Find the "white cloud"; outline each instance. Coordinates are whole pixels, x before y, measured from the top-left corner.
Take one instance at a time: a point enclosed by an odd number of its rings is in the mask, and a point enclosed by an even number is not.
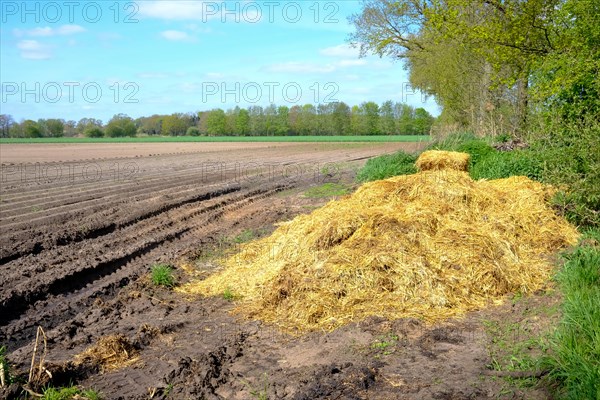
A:
[[[79,25],[66,24],[56,28],[46,27],[38,27],[31,29],[27,30],[17,29],[13,29],[13,34],[17,37],[29,36],[36,37],[47,37],[60,35],[62,36],[75,34],[84,32],[87,30]]]
[[[63,25],[56,29],[58,35],[68,35],[85,32],[87,30],[81,26],[77,25]]]
[[[22,40],[17,43],[17,47],[21,50],[21,57],[26,59],[39,60],[49,59],[52,55],[49,47],[41,43],[36,40]]]
[[[192,39],[186,32],[174,30],[167,30],[160,33],[160,35],[164,38],[168,40],[175,41],[188,41]]]
[[[330,57],[349,58],[357,58],[358,60],[359,54],[359,49],[350,46],[346,44],[341,44],[341,45],[325,48],[320,50],[319,53],[322,55]]]

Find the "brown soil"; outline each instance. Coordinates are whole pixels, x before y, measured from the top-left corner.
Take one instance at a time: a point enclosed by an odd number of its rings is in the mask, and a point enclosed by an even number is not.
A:
[[[75,384],[100,391],[104,399],[254,399],[420,399],[549,398],[544,389],[521,389],[489,371],[491,334],[481,321],[496,318],[523,323],[530,303],[521,302],[475,313],[462,320],[427,328],[417,320],[388,321],[383,318],[374,318],[330,332],[292,338],[256,321],[241,321],[228,313],[233,303],[222,298],[190,299],[151,284],[148,277],[150,266],[158,262],[175,263],[179,283],[212,270],[211,255],[234,242],[229,239],[249,230],[266,235],[276,223],[323,204],[327,199],[311,199],[301,195],[307,188],[327,182],[352,182],[355,169],[369,157],[403,148],[405,144],[290,144],[254,146],[222,144],[208,151],[162,155],[145,148],[153,156],[133,157],[134,153],[90,153],[46,147],[54,158],[51,163],[2,145],[2,188],[0,195],[0,345],[7,346],[13,372],[27,375],[37,328],[42,325],[48,337],[46,368],[52,373],[51,385]],[[111,369],[80,355],[107,336],[117,337],[130,359]],[[0,398],[18,398],[20,384],[0,390]],[[88,161],[91,156],[110,157]]]

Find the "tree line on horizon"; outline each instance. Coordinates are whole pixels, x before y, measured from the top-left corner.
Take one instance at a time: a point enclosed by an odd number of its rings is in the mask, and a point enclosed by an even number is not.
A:
[[[105,125],[101,120],[93,118],[83,118],[78,121],[66,121],[62,119],[40,119],[36,121],[29,119],[16,122],[10,115],[4,114],[0,115],[0,137],[23,138],[75,136],[92,137],[122,137],[142,135],[183,136],[273,136],[306,135],[428,135],[435,119],[426,109],[388,100],[380,105],[374,102],[366,102],[352,107],[343,102],[339,102],[315,105],[311,104],[297,105],[290,107],[272,104],[266,107],[252,106],[245,108],[236,107],[225,110],[219,108],[195,113],[176,113],[168,115],[157,114],[134,119],[124,114],[116,114]]]

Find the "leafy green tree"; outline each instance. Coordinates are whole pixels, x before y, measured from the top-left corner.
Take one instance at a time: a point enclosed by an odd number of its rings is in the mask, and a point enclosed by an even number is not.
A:
[[[178,136],[185,135],[187,130],[189,126],[189,121],[184,114],[175,113],[171,115],[163,117],[162,122],[162,134],[170,136]]]
[[[36,122],[32,120],[25,120],[22,125],[23,127],[23,131],[24,137],[29,138],[36,138],[43,137],[42,130],[39,124]]]
[[[414,108],[410,105],[399,103],[394,104],[394,115],[397,125],[397,130],[399,134],[406,135],[414,134],[416,133],[414,125]]]
[[[363,132],[368,135],[376,135],[380,133],[379,125],[379,118],[380,120],[379,111],[379,106],[374,102],[365,102],[361,104],[361,110],[364,117],[363,121],[364,125]]]
[[[423,108],[416,108],[414,114],[414,120],[413,124],[415,129],[415,133],[421,135],[426,135],[430,133],[431,128],[433,124],[434,119],[429,112],[428,112]]]
[[[226,134],[226,116],[224,110],[220,109],[213,109],[208,113],[206,117],[206,121],[207,133],[211,136],[222,136]]]
[[[235,124],[235,130],[237,134],[241,136],[247,136],[250,132],[250,114],[248,110],[244,109],[240,109],[240,110],[236,117]]]
[[[116,114],[109,122],[106,127],[105,132],[106,137],[132,137],[136,136],[137,128],[134,123],[133,119],[128,116],[124,114]]]
[[[64,120],[56,119],[49,119],[45,121],[45,122],[48,135],[52,137],[60,137],[64,136],[65,124]]]
[[[342,102],[336,102],[333,107],[332,119],[333,127],[333,134],[338,135],[347,135],[351,134],[351,109],[346,103]]]
[[[380,112],[381,116],[380,120],[381,126],[380,130],[382,134],[391,135],[396,133],[396,122],[394,116],[394,105],[392,101],[388,100],[381,105]]]

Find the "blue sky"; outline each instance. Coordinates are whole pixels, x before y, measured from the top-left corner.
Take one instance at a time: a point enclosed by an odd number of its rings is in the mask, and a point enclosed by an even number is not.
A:
[[[125,113],[135,118],[145,115],[196,111],[240,106],[277,104],[291,106],[298,104],[343,101],[351,105],[367,101],[383,102],[388,99],[425,108],[436,116],[439,110],[433,99],[425,99],[410,89],[406,73],[401,63],[375,56],[359,58],[358,51],[347,45],[346,40],[353,27],[346,22],[348,16],[361,10],[358,1],[195,1],[31,1],[27,2],[3,0],[0,4],[1,31],[0,70],[2,84],[1,113],[10,114],[16,119],[60,118],[78,120],[83,117],[99,118],[106,122],[116,113]]]

